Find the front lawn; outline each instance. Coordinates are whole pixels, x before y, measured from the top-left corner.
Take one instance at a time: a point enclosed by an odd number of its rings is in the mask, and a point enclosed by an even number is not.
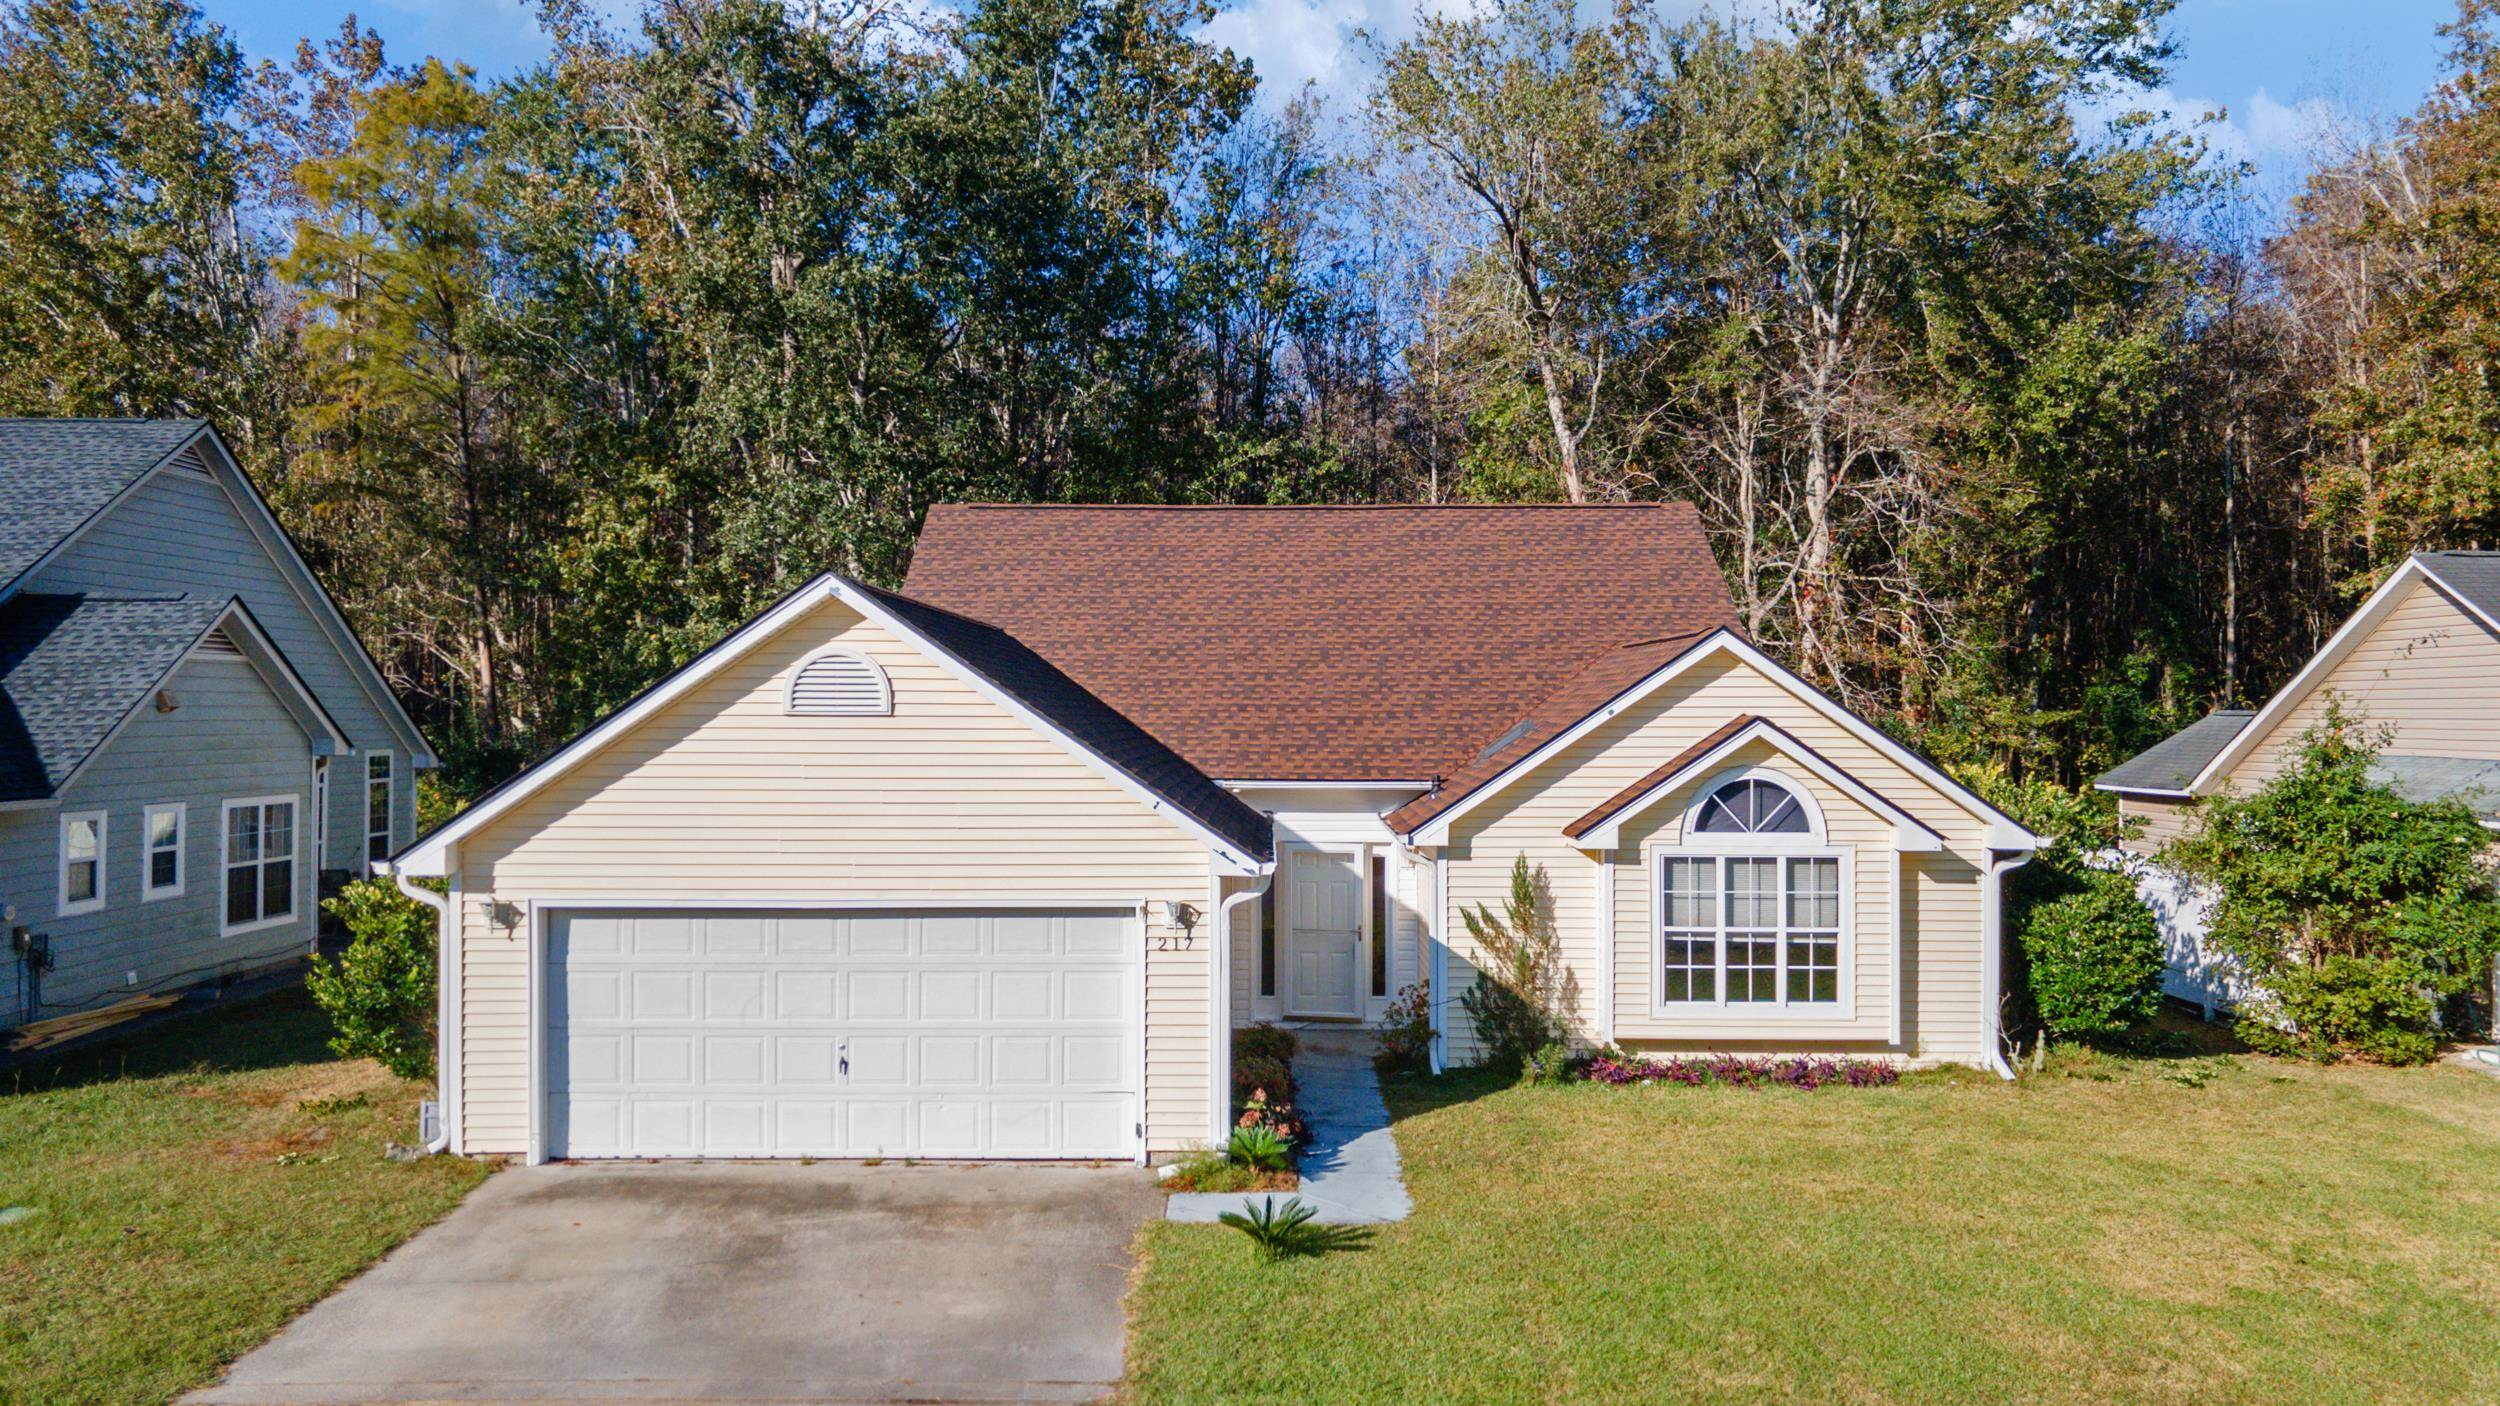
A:
[[[159,1403],[213,1379],[227,1361],[269,1337],[299,1311],[449,1208],[489,1172],[484,1165],[445,1158],[393,1164],[383,1157],[385,1139],[412,1140],[419,1086],[398,1081],[370,1062],[341,1060],[325,1051],[326,1022],[299,992],[175,1022],[50,1064],[0,1073],[0,1207],[33,1210],[0,1227],[0,1402],[111,1406]]]
[[[1417,1211],[1361,1251],[1261,1267],[1238,1234],[1215,1227],[1157,1225],[1131,1303],[1130,1398],[1143,1402],[2354,1402],[2500,1401],[2500,1081],[2458,1069],[2315,1068],[2249,1056],[2133,1060],[2081,1053],[2014,1087],[1975,1073],[1924,1074],[1884,1089],[1504,1088],[1475,1076],[1391,1083],[1388,1093]]]

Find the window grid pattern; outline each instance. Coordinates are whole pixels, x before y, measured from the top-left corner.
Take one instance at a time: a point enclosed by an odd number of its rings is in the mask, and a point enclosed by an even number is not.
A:
[[[224,880],[224,915],[228,929],[287,918],[293,915],[295,803],[291,800],[234,804],[226,813]]]
[[[391,851],[391,817],[393,797],[393,758],[389,753],[368,756],[366,820],[368,863],[377,863],[388,859]]]
[[[176,805],[154,805],[146,808],[143,818],[146,861],[146,893],[151,896],[175,893],[182,887],[182,848],[183,810]]]
[[[1842,862],[1834,855],[1662,855],[1659,867],[1659,999],[1662,1004],[1727,1006],[1836,1005],[1841,999]],[[1812,836],[1816,832],[1808,810],[1784,785],[1757,777],[1745,777],[1715,789],[1696,811],[1693,832],[1715,836]]]

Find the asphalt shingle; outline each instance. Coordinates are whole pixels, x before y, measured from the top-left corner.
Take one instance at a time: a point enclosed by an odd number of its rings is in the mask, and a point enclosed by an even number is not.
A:
[[[2099,776],[2093,784],[2101,790],[2183,792],[2196,775],[2237,736],[2255,714],[2251,709],[2222,709],[2212,713]]]
[[[111,501],[204,428],[199,420],[0,419],[0,589],[13,583]]]
[[[223,613],[231,600],[189,597],[141,598],[21,593],[0,606],[0,801],[49,798]]]
[[[2439,581],[2487,617],[2500,620],[2500,552],[2479,551],[2418,552],[2417,557],[2432,571]]]

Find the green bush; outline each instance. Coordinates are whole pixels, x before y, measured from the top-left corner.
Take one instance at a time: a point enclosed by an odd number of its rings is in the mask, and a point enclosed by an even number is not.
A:
[[[1422,1072],[1429,1069],[1432,1040],[1429,993],[1421,984],[1411,984],[1401,989],[1388,1007],[1377,1040],[1374,1066],[1382,1074]]]
[[[2235,1024],[2238,1035],[2253,1048],[2282,1056],[2330,1061],[2348,1054],[2396,1065],[2427,1063],[2435,1054],[2436,1040],[2432,1030],[2433,1007],[2420,966],[2406,959],[2379,959],[2335,955],[2315,967],[2288,967],[2273,975],[2262,992],[2243,1008]]]
[[[1295,1091],[1293,1078],[1288,1066],[1266,1055],[1237,1056],[1233,1066],[1232,1079],[1235,1102],[1239,1103],[1263,1092],[1271,1101],[1290,1102]]]
[[[1571,1046],[1566,1042],[1557,1040],[1546,1044],[1531,1055],[1526,1062],[1523,1070],[1525,1082],[1531,1085],[1556,1085],[1570,1082],[1574,1072],[1574,1056]]]
[[[1524,854],[1514,861],[1504,914],[1498,918],[1481,905],[1461,915],[1477,952],[1478,976],[1461,995],[1460,1004],[1469,1017],[1487,1067],[1520,1073],[1537,1053],[1562,1035],[1559,939],[1550,918],[1551,906],[1542,869],[1532,871]]]
[[[2016,917],[2029,977],[2029,993],[2040,1022],[2049,1032],[2071,1038],[2118,1034],[2151,1017],[2166,959],[2158,925],[2126,875],[2084,870],[2074,881],[2078,887],[2028,908]]]
[[[1283,1172],[1291,1166],[1293,1154],[1293,1144],[1270,1127],[1243,1127],[1232,1132],[1226,1154],[1232,1162],[1263,1172]]]
[[[1271,1023],[1261,1023],[1234,1031],[1233,1049],[1236,1062],[1264,1057],[1289,1067],[1298,1050],[1298,1039],[1294,1032]]]
[[[437,987],[437,917],[433,910],[407,898],[385,879],[367,879],[350,883],[324,905],[348,930],[353,941],[337,961],[315,961],[307,978],[308,990],[336,1027],[330,1047],[343,1057],[371,1057],[401,1078],[431,1080],[435,1074]]]
[[[2465,991],[2485,978],[2500,944],[2500,904],[2495,904],[2486,832],[2472,808],[2456,800],[2419,804],[2375,780],[2373,768],[2387,734],[2369,731],[2332,697],[2324,720],[2298,737],[2289,767],[2251,796],[2220,795],[2201,801],[2191,832],[2165,850],[2165,859],[2217,890],[2208,941],[2240,962],[2260,993],[2241,1028],[2260,1047],[2321,1057],[2349,1054],[2404,1064],[2428,1058],[2437,1040],[2436,1000]]]

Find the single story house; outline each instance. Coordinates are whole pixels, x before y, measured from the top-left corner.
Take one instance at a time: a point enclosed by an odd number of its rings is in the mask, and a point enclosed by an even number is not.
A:
[[[321,879],[360,874],[414,835],[414,771],[434,764],[430,749],[325,591],[211,428],[199,420],[0,420],[0,900],[10,941],[0,964],[0,1029],[299,962],[314,946]]]
[[[1163,1157],[1222,1137],[1230,1124],[1231,1031],[1258,1020],[1372,1026],[1404,987],[1427,992],[1438,1063],[1476,1054],[1459,995],[1474,978],[1463,913],[1503,902],[1515,858],[1531,863],[1561,944],[1573,1037],[1648,1052],[1816,1052],[2003,1069],[1998,1030],[2000,880],[2040,839],[1744,639],[1694,511],[1677,505],[1242,508],[943,506],[930,512],[901,592],[823,575],[404,852],[403,875],[447,877],[443,1096],[454,1150],[529,1157]]]
[[[2246,996],[2246,981],[2232,960],[2204,945],[2206,901],[2194,886],[2157,863],[2159,851],[2187,832],[2198,799],[2227,792],[2248,794],[2288,768],[2297,738],[2324,718],[2331,702],[2388,738],[2373,771],[2391,789],[2416,801],[2460,800],[2476,808],[2487,826],[2500,831],[2500,598],[2500,552],[2418,552],[2393,571],[2287,684],[2256,710],[2222,708],[2095,779],[2096,788],[2116,795],[2139,890],[2160,920],[2169,952],[2164,993],[2215,1016]]]

